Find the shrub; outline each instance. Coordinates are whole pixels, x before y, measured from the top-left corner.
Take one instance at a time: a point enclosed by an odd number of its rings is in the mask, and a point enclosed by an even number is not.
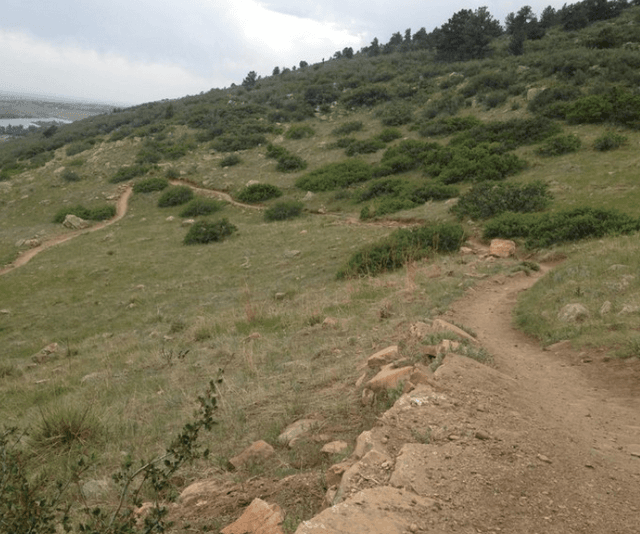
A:
[[[411,122],[413,115],[413,109],[411,105],[404,101],[397,101],[384,105],[376,114],[380,119],[381,123],[385,126],[400,126]]]
[[[148,165],[132,165],[134,166],[123,167],[118,170],[114,176],[110,179],[110,183],[118,183],[129,180],[142,175],[146,174],[152,167]]]
[[[293,172],[303,170],[307,167],[307,163],[304,159],[299,156],[294,154],[289,153],[279,158],[276,167],[277,170],[281,172]]]
[[[391,99],[391,96],[385,87],[370,84],[347,93],[342,97],[344,104],[349,107],[371,107],[381,102],[387,101]]]
[[[439,115],[448,115],[452,116],[457,114],[464,104],[464,98],[463,96],[451,93],[447,93],[442,97],[431,102],[427,107],[423,113],[423,117],[426,119],[432,119]]]
[[[75,172],[71,170],[67,169],[62,173],[62,179],[67,182],[77,182],[81,180],[81,177]]]
[[[282,196],[282,191],[275,185],[258,183],[250,185],[239,191],[236,195],[236,199],[242,202],[249,203],[256,203]]]
[[[364,125],[362,121],[349,121],[336,128],[331,133],[336,136],[342,136],[347,135],[354,132],[364,130]]]
[[[136,182],[133,187],[133,191],[136,193],[149,193],[166,189],[169,185],[169,181],[165,178],[161,177],[150,177]]]
[[[266,148],[266,156],[269,158],[276,159],[276,160],[288,154],[288,152],[286,148],[282,146],[276,145],[269,143]]]
[[[473,127],[455,136],[451,141],[451,145],[465,145],[471,147],[484,143],[499,143],[507,150],[511,150],[523,145],[536,143],[560,132],[560,127],[550,119],[543,117],[522,119],[514,119],[507,121],[498,121],[486,123]]]
[[[378,200],[375,205],[372,211],[370,207],[365,217],[364,214],[366,210],[361,210],[361,218],[363,219],[367,218],[380,217],[401,211],[414,208],[417,205],[411,199],[401,196],[396,197],[385,197]]]
[[[110,204],[102,206],[96,207],[90,209],[88,219],[95,221],[100,221],[107,220],[115,216],[117,211],[115,205]]]
[[[483,235],[487,239],[498,237],[509,238],[518,237],[526,239],[525,243],[528,248],[536,248],[547,247],[559,243],[576,241],[588,238],[599,238],[609,235],[629,234],[640,230],[640,220],[614,210],[607,210],[595,208],[578,208],[551,214],[525,214],[505,213],[488,222],[485,226]]]
[[[103,433],[102,427],[98,420],[87,408],[81,409],[73,407],[60,408],[53,412],[43,413],[42,419],[31,435],[30,445],[35,448],[44,451],[54,450],[58,453],[62,451],[67,451],[76,446],[86,446],[87,443],[100,439]]]
[[[301,139],[315,135],[315,131],[310,126],[306,125],[299,125],[293,126],[285,133],[285,138],[290,139]]]
[[[370,180],[372,177],[372,169],[370,165],[358,159],[354,159],[343,162],[332,163],[303,175],[297,180],[295,185],[300,189],[316,192],[323,191],[328,191],[349,186],[353,184]]]
[[[409,197],[415,204],[421,204],[433,200],[438,201],[456,197],[459,195],[459,191],[457,187],[449,185],[444,185],[436,183],[429,183],[419,186],[409,192]]]
[[[396,128],[385,128],[375,137],[385,143],[388,143],[394,140],[398,139],[402,137],[402,132]]]
[[[466,116],[464,117],[454,117],[442,118],[432,121],[427,122],[420,127],[418,131],[421,136],[443,136],[470,129],[482,125],[482,121],[474,116]]]
[[[213,199],[201,197],[197,197],[190,201],[189,202],[180,213],[180,217],[194,217],[211,214],[221,210],[224,206],[223,202]]]
[[[606,133],[597,138],[594,142],[594,149],[601,151],[607,151],[616,149],[626,143],[628,137],[616,133],[611,131],[607,131]]]
[[[492,109],[501,105],[505,103],[508,97],[508,91],[493,91],[477,99],[479,102],[484,104],[487,108]]]
[[[165,173],[166,178],[171,180],[172,179],[178,179],[180,176],[180,172],[174,167],[168,167]]]
[[[435,252],[452,252],[458,250],[464,238],[464,231],[460,225],[447,223],[436,225],[431,225],[413,229],[403,229],[397,230],[381,242],[365,246],[355,253],[337,273],[338,279],[362,276],[374,276],[383,272],[394,270],[411,261],[415,261]]]
[[[225,218],[217,221],[205,221],[207,220],[198,221],[191,226],[184,239],[184,244],[188,245],[197,244],[206,244],[212,242],[218,242],[223,240],[237,231],[237,228]]]
[[[193,199],[194,195],[193,190],[187,186],[172,186],[166,190],[160,197],[158,201],[158,207],[171,207],[181,205],[186,203]]]
[[[547,117],[554,118],[565,118],[567,104],[579,98],[580,94],[580,90],[574,85],[561,85],[554,87],[545,89],[537,94],[528,104],[528,110],[534,113],[538,113]]]
[[[297,217],[301,215],[304,205],[302,202],[290,200],[276,203],[265,211],[264,215],[265,221],[277,221],[289,219]]]
[[[574,152],[580,149],[581,143],[580,138],[573,134],[566,135],[558,135],[549,139],[535,151],[540,155],[548,157],[561,155]]]
[[[381,140],[377,138],[371,138],[373,139],[359,140],[353,140],[346,148],[344,153],[348,156],[353,156],[357,154],[361,154],[374,153],[381,149],[385,147],[385,143]]]
[[[80,167],[85,164],[85,160],[82,158],[75,158],[75,159],[68,161],[66,165],[69,167]]]
[[[219,163],[220,167],[228,167],[233,166],[238,164],[242,161],[240,157],[238,155],[234,154],[230,154],[222,159]]]
[[[80,153],[90,149],[95,145],[95,139],[88,140],[75,142],[71,144],[67,147],[65,151],[67,156],[72,156]]]
[[[516,212],[530,212],[541,211],[548,207],[551,199],[547,184],[539,181],[526,184],[499,183],[483,182],[475,185],[465,194],[461,196],[457,204],[450,210],[460,218],[466,216],[476,219],[486,219],[507,211]]]
[[[235,134],[224,134],[216,138],[212,141],[211,146],[214,150],[221,152],[232,152],[254,148],[262,144],[266,143],[266,139],[264,135],[259,133],[239,133]]]
[[[77,205],[72,207],[67,207],[60,210],[56,213],[53,219],[54,223],[59,224],[63,223],[67,215],[71,214],[85,220],[100,221],[112,218],[116,213],[116,206],[109,204],[107,205],[99,206],[92,208],[87,208],[81,205]]]

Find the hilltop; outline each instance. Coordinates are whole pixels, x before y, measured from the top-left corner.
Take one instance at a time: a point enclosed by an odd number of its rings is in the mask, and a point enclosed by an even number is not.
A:
[[[167,507],[178,531],[218,531],[236,519],[255,496],[283,506],[285,532],[293,532],[337,497],[328,478],[331,465],[362,465],[353,451],[362,432],[379,433],[390,477],[407,443],[452,461],[441,488],[413,491],[441,509],[431,525],[415,521],[416,531],[504,531],[553,516],[557,533],[615,521],[619,532],[632,532],[637,432],[626,408],[637,406],[640,288],[638,276],[640,97],[637,91],[640,6],[583,2],[540,20],[521,10],[504,31],[491,24],[479,47],[446,46],[458,22],[487,20],[483,10],[461,12],[431,35],[420,31],[356,52],[346,49],[325,62],[257,77],[252,70],[240,85],[174,100],[118,109],[0,144],[0,412],[7,429],[0,434],[6,475],[0,482],[2,520],[30,517],[39,528],[60,522],[69,503],[72,523],[83,521],[91,532],[134,531],[126,513],[144,500],[159,505],[150,516],[160,530],[164,507],[195,481],[210,480],[222,506]],[[409,383],[430,397],[444,395],[440,407],[398,427],[388,426],[408,398]],[[378,370],[368,357],[392,345],[396,367],[412,370],[402,380],[374,390],[368,384]],[[269,459],[232,462],[246,447],[261,440],[274,449]],[[615,479],[596,504],[588,502],[589,490],[567,493],[572,486],[603,483]],[[294,447],[279,437],[299,420],[312,421]],[[438,319],[457,324],[457,333],[414,329]],[[516,252],[488,254],[495,238],[512,241]],[[545,497],[571,510],[549,516]],[[607,418],[611,418],[613,444],[605,447]],[[348,448],[322,452],[326,444],[341,441]],[[572,476],[578,464],[596,474]],[[589,432],[598,436],[589,460]],[[510,481],[513,465],[523,484]],[[386,486],[380,472],[366,475]],[[553,393],[566,384],[566,397]]]

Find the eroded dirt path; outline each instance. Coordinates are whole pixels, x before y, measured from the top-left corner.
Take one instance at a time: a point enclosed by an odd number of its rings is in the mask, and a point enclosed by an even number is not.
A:
[[[10,264],[0,270],[0,275],[4,275],[13,270],[26,264],[38,254],[52,247],[63,243],[84,234],[101,230],[119,221],[126,215],[128,208],[128,203],[132,193],[132,188],[129,186],[122,190],[120,195],[116,202],[116,215],[112,218],[106,221],[100,222],[86,229],[71,231],[67,233],[55,236],[43,242],[38,246],[23,252]]]

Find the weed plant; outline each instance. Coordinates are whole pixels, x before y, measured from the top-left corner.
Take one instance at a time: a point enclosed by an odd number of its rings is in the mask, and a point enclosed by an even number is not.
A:
[[[339,126],[332,130],[332,135],[340,137],[344,136],[360,131],[364,129],[364,123],[361,121],[348,121]]]
[[[372,169],[370,165],[363,161],[358,159],[354,159],[343,162],[332,163],[308,173],[297,179],[295,185],[300,189],[314,192],[327,191],[348,187],[351,185],[370,180],[372,177]]]
[[[581,141],[579,137],[573,134],[566,135],[557,135],[546,140],[541,146],[536,149],[536,153],[542,156],[549,157],[562,155],[578,151],[581,146]]]
[[[611,131],[607,131],[595,140],[593,146],[594,149],[602,152],[607,151],[614,150],[619,148],[627,142],[627,137],[621,134],[616,133]]]
[[[291,200],[274,203],[274,205],[265,210],[264,217],[266,221],[281,221],[301,216],[304,206],[302,202]]]
[[[158,200],[158,207],[164,208],[177,206],[185,204],[192,200],[194,197],[194,192],[189,186],[172,186],[164,191]]]
[[[62,179],[66,182],[78,182],[82,179],[81,176],[76,173],[76,172],[69,169],[67,169],[61,174]]]
[[[197,197],[189,201],[180,213],[180,217],[195,217],[209,215],[222,210],[225,204],[223,202],[213,199],[202,197]]]
[[[205,244],[213,242],[218,242],[222,241],[237,231],[237,227],[232,224],[225,218],[215,221],[202,220],[195,223],[191,226],[184,239],[184,245]]]
[[[136,193],[148,193],[165,190],[169,186],[169,182],[166,178],[160,177],[151,177],[134,182],[133,191]]]
[[[256,203],[261,202],[282,196],[282,191],[277,187],[271,184],[261,183],[256,184],[252,184],[239,191],[235,196],[237,200],[247,203]]]
[[[224,168],[225,167],[229,167],[237,165],[241,163],[242,161],[240,157],[236,154],[231,154],[227,156],[226,156],[220,161],[219,166]]]
[[[296,125],[289,128],[285,134],[285,139],[291,139],[295,140],[307,138],[315,136],[315,130],[311,126],[307,125]]]
[[[147,173],[152,169],[152,165],[143,165],[137,164],[132,166],[124,167],[120,168],[110,179],[110,183],[118,183],[130,180],[136,177],[141,176]]]

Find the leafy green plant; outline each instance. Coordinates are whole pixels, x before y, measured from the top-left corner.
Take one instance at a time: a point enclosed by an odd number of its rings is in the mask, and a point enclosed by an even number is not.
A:
[[[475,126],[455,136],[451,141],[451,145],[471,147],[486,143],[498,143],[507,150],[511,150],[521,146],[536,143],[560,132],[560,126],[549,119],[544,117],[533,117],[535,118],[518,119],[490,122]]]
[[[184,245],[203,244],[222,241],[237,231],[237,228],[225,218],[215,221],[202,220],[195,223],[191,226],[184,239]]]
[[[372,169],[370,165],[363,161],[357,159],[353,159],[344,162],[332,163],[303,175],[297,180],[295,185],[300,189],[316,192],[333,190],[369,180],[372,176]]]
[[[69,182],[77,182],[81,180],[82,178],[75,172],[69,169],[65,169],[62,174],[61,176],[64,181]]]
[[[149,193],[163,190],[169,187],[169,182],[166,178],[160,177],[151,177],[137,181],[133,186],[133,191],[136,193]]]
[[[96,141],[95,139],[87,139],[89,140],[79,141],[68,145],[65,151],[67,156],[72,156],[90,149],[95,145]]]
[[[279,221],[294,218],[300,216],[304,207],[304,203],[297,201],[289,200],[275,203],[275,204],[266,210],[265,209],[264,217],[266,221]]]
[[[540,155],[549,157],[553,156],[557,156],[578,151],[581,146],[581,142],[578,136],[571,134],[565,135],[558,135],[548,139],[539,147],[537,148],[536,152]]]
[[[234,166],[242,162],[241,158],[238,155],[234,154],[230,154],[222,159],[219,163],[220,167],[227,167]]]
[[[60,210],[56,213],[53,219],[54,223],[59,224],[63,223],[68,214],[74,215],[82,219],[87,220],[100,221],[112,218],[116,213],[116,206],[109,204],[108,205],[98,206],[91,208],[87,208],[81,205],[77,205],[72,207],[67,207]]]
[[[407,124],[411,122],[413,117],[413,107],[408,102],[400,100],[402,101],[394,101],[387,104],[380,108],[376,113],[376,115],[384,126],[399,126]]]
[[[165,190],[158,200],[158,207],[171,207],[185,204],[194,198],[193,190],[187,186],[172,186]]]
[[[118,183],[132,179],[136,177],[141,176],[145,174],[150,171],[152,167],[149,165],[134,165],[126,167],[121,167],[109,181],[112,183]]]
[[[593,146],[595,150],[602,151],[607,151],[616,149],[620,147],[626,143],[627,137],[621,134],[616,133],[611,131],[607,131],[602,135],[597,138],[594,142]]]
[[[355,140],[351,141],[345,149],[345,154],[348,156],[353,156],[357,154],[365,154],[374,153],[381,149],[385,147],[385,143],[380,139],[374,136],[374,138],[362,140]]]
[[[289,153],[279,158],[276,167],[277,170],[281,172],[294,172],[298,171],[303,170],[308,166],[307,162],[301,157],[295,154]]]
[[[224,203],[220,201],[213,199],[201,197],[197,197],[188,202],[184,208],[180,213],[180,217],[194,217],[212,214],[223,209]]]
[[[42,413],[41,420],[32,433],[30,439],[30,446],[42,452],[46,451],[59,453],[61,451],[68,450],[74,447],[85,447],[92,442],[102,438],[104,434],[104,430],[101,424],[89,407],[80,408],[76,407],[63,407],[47,413]]]
[[[285,134],[285,138],[294,140],[301,139],[314,136],[315,132],[313,128],[307,125],[296,125],[289,128]]]
[[[378,134],[374,137],[385,143],[388,143],[397,139],[401,138],[403,134],[399,129],[395,128],[385,128]]]
[[[482,125],[482,121],[474,116],[465,116],[463,117],[447,117],[429,121],[421,125],[418,130],[420,135],[424,137],[431,136],[444,136],[470,129]]]
[[[551,195],[548,189],[548,184],[540,181],[524,184],[483,182],[473,186],[468,192],[461,196],[457,204],[450,210],[459,217],[470,217],[476,219],[486,219],[507,211],[516,212],[530,212],[541,211],[547,208],[551,201]]]
[[[355,253],[337,273],[338,279],[365,276],[374,276],[383,272],[394,270],[402,266],[408,262],[418,260],[432,253],[439,252],[452,252],[458,250],[464,238],[464,231],[460,225],[448,223],[429,225],[413,229],[399,229],[380,242],[365,246]]]
[[[583,207],[550,214],[519,214],[508,212],[498,216],[485,224],[483,235],[485,239],[498,238],[525,238],[525,243],[528,248],[538,248],[547,247],[559,243],[578,241],[583,239],[633,233],[640,230],[640,220],[615,210],[609,210]]]
[[[331,133],[336,136],[344,136],[364,129],[364,123],[361,121],[348,121],[339,126],[334,129]]]
[[[282,196],[282,191],[276,186],[269,184],[257,183],[259,184],[252,184],[244,188],[237,193],[235,197],[239,201],[247,203],[257,203]]]

